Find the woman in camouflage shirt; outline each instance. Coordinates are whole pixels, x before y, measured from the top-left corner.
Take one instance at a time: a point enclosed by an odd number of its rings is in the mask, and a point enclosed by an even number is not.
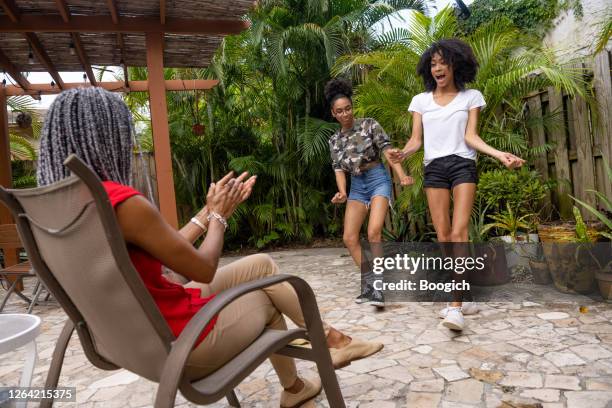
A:
[[[392,187],[391,177],[381,161],[381,152],[387,156],[391,144],[387,135],[375,119],[367,118],[354,118],[352,110],[352,87],[348,81],[339,79],[329,81],[325,88],[325,96],[331,108],[332,115],[342,126],[329,140],[330,150],[338,191],[331,200],[336,204],[347,202],[345,214],[343,240],[357,266],[361,267],[361,248],[359,238],[361,228],[369,211],[367,238],[370,243],[381,243],[383,225],[391,201]],[[366,284],[356,302],[361,303],[369,302],[377,307],[384,307],[384,299],[381,292],[372,288],[371,279],[366,278]],[[412,178],[406,175],[401,164],[390,164],[402,186],[412,184]],[[351,174],[351,188],[347,198],[346,188],[347,184],[346,173]]]

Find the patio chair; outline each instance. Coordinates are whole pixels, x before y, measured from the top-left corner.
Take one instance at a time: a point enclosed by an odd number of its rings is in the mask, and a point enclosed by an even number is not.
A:
[[[209,404],[226,397],[232,406],[238,407],[239,403],[233,389],[273,353],[316,362],[330,407],[345,407],[332,363],[313,291],[305,281],[295,276],[280,275],[246,283],[220,293],[191,319],[179,337],[175,338],[132,264],[113,210],[99,178],[77,156],[71,155],[64,163],[74,175],[51,185],[32,189],[16,190],[0,189],[0,200],[7,205],[15,217],[20,234],[35,270],[69,317],[57,341],[46,382],[46,388],[56,388],[68,342],[75,328],[88,359],[96,367],[107,370],[126,369],[159,384],[154,407],[173,407],[178,389],[193,404]],[[222,367],[204,378],[191,380],[185,376],[185,364],[200,334],[210,320],[232,301],[245,294],[284,281],[290,283],[296,290],[306,323],[306,329],[266,330],[250,345]],[[313,348],[302,348],[289,345],[294,339],[308,339]],[[53,401],[43,400],[42,407],[50,407]]]
[[[0,268],[0,284],[6,284],[6,292],[0,302],[0,311],[1,313],[12,294],[15,294],[27,302],[28,306],[27,314],[31,312],[38,299],[42,290],[42,286],[38,280],[30,298],[23,293],[24,284],[24,279],[36,276],[32,269],[29,261],[25,261],[9,266],[5,264],[5,268]],[[5,251],[19,250],[24,247],[20,238],[15,224],[0,224],[0,247]],[[5,262],[7,257],[5,255]]]

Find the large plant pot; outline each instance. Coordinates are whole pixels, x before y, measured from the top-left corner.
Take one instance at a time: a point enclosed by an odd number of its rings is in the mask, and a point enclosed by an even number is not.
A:
[[[533,259],[529,261],[529,265],[532,273],[534,283],[541,285],[547,285],[552,282],[552,278],[546,261],[534,260]]]
[[[506,284],[510,281],[511,277],[507,264],[505,249],[503,244],[490,244],[476,245],[474,252],[474,257],[484,257],[486,260],[484,269],[479,271],[475,270],[470,271],[469,278],[471,284],[478,286],[493,286]]]
[[[544,256],[556,288],[563,293],[574,293],[589,294],[595,290],[595,273],[598,269],[596,262],[594,262],[586,249],[580,249],[580,244],[574,244],[576,239],[576,222],[552,222],[538,225],[538,234],[542,245]],[[591,242],[596,242],[599,237],[598,232],[603,228],[603,224],[599,222],[587,222],[587,234]]]
[[[592,258],[588,248],[583,248],[580,244],[550,245],[543,245],[543,252],[551,274],[555,287],[560,291],[564,293],[568,293],[591,294],[595,289],[595,273],[599,270],[599,266]]]
[[[576,222],[552,222],[550,223],[545,223],[539,224],[537,228],[540,241],[544,243],[557,242],[575,242],[576,236]],[[586,222],[587,228],[587,234],[592,242],[596,242],[599,237],[598,232],[602,230],[603,226],[602,222],[588,221]]]
[[[596,278],[599,289],[601,295],[605,301],[612,302],[612,273],[598,272],[596,274]]]
[[[536,244],[539,240],[537,234],[522,234],[517,236],[515,241],[511,236],[503,236],[499,237],[505,244],[505,248],[507,264],[510,271],[514,271],[518,268],[524,269],[530,269],[529,261],[536,258],[538,248]]]

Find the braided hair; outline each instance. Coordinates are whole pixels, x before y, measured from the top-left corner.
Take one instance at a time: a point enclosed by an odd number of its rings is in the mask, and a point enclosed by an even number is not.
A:
[[[43,125],[40,142],[40,149],[37,172],[39,186],[51,184],[68,177],[70,172],[62,163],[73,152],[90,167],[104,181],[113,181],[127,185],[131,184],[131,172],[133,140],[132,117],[128,108],[119,96],[98,87],[90,87],[67,90],[61,93],[54,101],[50,107]]]
[[[336,78],[327,82],[324,91],[324,95],[330,107],[333,108],[333,105],[336,100],[342,98],[348,98],[352,102],[352,98],[353,92],[351,83],[347,80],[342,78]]]

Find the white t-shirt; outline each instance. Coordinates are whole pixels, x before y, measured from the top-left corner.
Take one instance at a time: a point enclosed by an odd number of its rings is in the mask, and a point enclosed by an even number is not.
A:
[[[468,110],[481,107],[486,105],[483,95],[478,90],[468,89],[459,92],[451,102],[445,106],[438,105],[434,100],[432,92],[426,92],[414,96],[409,106],[408,111],[421,113],[422,117],[424,136],[424,162],[426,166],[434,159],[451,155],[456,155],[476,161],[476,151],[465,143],[465,135],[468,119]]]

